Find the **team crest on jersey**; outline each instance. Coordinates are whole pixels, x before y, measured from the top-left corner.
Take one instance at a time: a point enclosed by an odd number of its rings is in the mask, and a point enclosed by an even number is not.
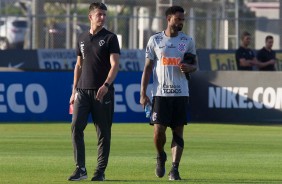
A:
[[[100,40],[99,42],[99,46],[103,46],[105,43],[105,41],[104,40]]]
[[[178,44],[178,50],[181,52],[185,52],[186,48],[186,44],[185,43],[182,43]]]

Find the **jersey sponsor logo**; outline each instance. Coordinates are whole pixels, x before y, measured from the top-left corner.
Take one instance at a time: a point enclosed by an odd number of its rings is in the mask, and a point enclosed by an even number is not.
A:
[[[99,42],[99,46],[103,46],[105,43],[105,41],[104,40],[100,40]]]
[[[168,94],[177,94],[181,93],[181,89],[163,89],[163,93]]]
[[[164,55],[161,59],[163,65],[168,66],[178,66],[179,62],[180,64],[181,58],[179,57],[164,57]]]
[[[82,59],[85,59],[84,46],[85,46],[83,41],[81,42],[80,43],[80,48],[82,55]]]
[[[175,48],[177,47],[172,44],[171,44],[166,46],[169,48]]]
[[[180,86],[181,85],[175,85],[171,84],[173,85],[164,84],[163,87],[163,93],[168,94],[178,94],[182,92]]]
[[[188,40],[187,37],[181,37],[180,40],[183,41],[187,41]]]
[[[112,101],[105,101],[105,103],[106,105],[110,103]]]
[[[185,43],[182,43],[178,44],[178,50],[181,52],[185,52],[186,48],[186,44]]]

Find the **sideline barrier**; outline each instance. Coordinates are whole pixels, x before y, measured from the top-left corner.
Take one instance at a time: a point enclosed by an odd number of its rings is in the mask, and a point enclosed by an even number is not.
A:
[[[40,70],[51,71],[49,70],[56,71],[69,70],[73,70],[76,62],[76,54],[75,50],[71,49],[40,49],[36,50],[0,50],[0,59],[1,57],[0,67],[7,67],[20,69],[25,70],[33,70],[37,71]],[[120,62],[119,71],[142,71],[144,67],[145,59],[145,51],[137,49],[128,49],[130,50],[121,49]]]
[[[193,122],[199,121],[212,122],[232,122],[230,123],[244,122],[282,123],[282,88],[280,80],[282,76],[282,72],[250,72],[222,71],[220,72],[197,72],[192,75],[190,90],[191,112]],[[0,122],[14,121],[23,122],[65,121],[70,122],[72,117],[68,113],[68,105],[72,87],[73,72],[0,72]],[[148,122],[143,109],[139,103],[139,96],[141,76],[142,72],[119,72],[115,84],[115,109],[114,122]]]
[[[236,50],[225,50],[205,49],[198,49],[197,52],[200,70],[203,71],[237,71],[237,67],[236,63],[235,54]],[[277,61],[275,67],[277,71],[282,71],[282,51],[280,50],[276,50],[276,55]]]
[[[39,70],[52,71],[73,70],[76,62],[76,55],[75,50],[71,49],[39,49],[37,50],[6,50],[0,51],[0,59],[1,57],[0,67],[11,67],[24,70]],[[233,71],[237,69],[235,58],[235,50],[217,50],[197,49],[197,55],[199,63],[199,67],[201,71],[227,71],[225,70]],[[129,50],[122,49],[121,51],[119,71],[142,71],[144,67],[145,59],[145,50],[133,49],[127,49]],[[276,51],[276,56],[278,60],[276,66],[277,71],[282,71],[282,51]]]
[[[281,82],[282,72],[262,72],[254,71],[250,72],[240,71],[220,71],[216,72],[197,72],[193,74],[190,86],[191,90],[190,96],[191,96],[191,112],[193,121],[230,122],[243,122],[266,123],[282,123],[282,89]]]
[[[15,121],[71,121],[71,115],[68,114],[69,100],[71,94],[73,77],[73,72],[0,72],[0,122]],[[115,82],[115,111],[114,122],[145,122],[150,119],[145,118],[145,114],[139,102],[141,72],[120,72]]]

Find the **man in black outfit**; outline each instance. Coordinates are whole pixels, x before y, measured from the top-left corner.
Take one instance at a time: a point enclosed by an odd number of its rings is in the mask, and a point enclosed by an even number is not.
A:
[[[260,61],[259,70],[262,71],[275,71],[276,55],[275,51],[272,50],[273,42],[273,37],[271,35],[267,35],[265,39],[265,46],[261,49],[259,50],[257,54],[257,59],[259,63]]]
[[[254,53],[249,47],[251,39],[250,33],[246,32],[246,31],[242,33],[241,38],[241,46],[236,50],[235,59],[236,57],[237,70],[244,70],[249,71],[253,70],[253,66],[260,64],[257,61]]]
[[[73,110],[72,123],[71,127],[72,133],[72,139],[74,151],[74,156],[76,167],[74,173],[70,176],[68,180],[75,181],[81,180],[87,178],[87,173],[85,165],[85,155],[84,130],[86,127],[89,113],[91,114],[96,130],[98,142],[98,149],[97,166],[92,181],[101,181],[105,180],[105,170],[107,166],[110,151],[111,131],[112,121],[114,110],[114,93],[113,82],[118,72],[119,66],[119,60],[120,50],[117,36],[103,27],[106,17],[107,7],[102,3],[97,2],[90,4],[89,9],[90,30],[79,36],[77,47],[77,60],[74,71],[73,88],[69,103],[74,105]]]

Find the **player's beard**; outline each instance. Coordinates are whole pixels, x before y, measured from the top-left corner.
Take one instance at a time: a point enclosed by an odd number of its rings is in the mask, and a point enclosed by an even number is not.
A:
[[[183,24],[177,24],[179,25],[174,25],[173,28],[173,30],[178,32],[182,30],[183,26]]]

